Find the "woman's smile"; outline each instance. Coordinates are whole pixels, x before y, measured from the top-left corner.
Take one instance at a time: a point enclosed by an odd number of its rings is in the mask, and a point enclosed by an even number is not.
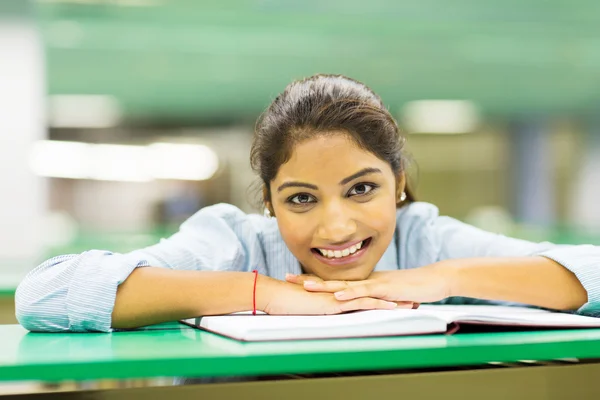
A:
[[[328,265],[335,266],[359,263],[367,251],[371,242],[371,237],[348,246],[338,247],[334,250],[332,247],[316,248],[311,249],[314,256],[321,262]]]

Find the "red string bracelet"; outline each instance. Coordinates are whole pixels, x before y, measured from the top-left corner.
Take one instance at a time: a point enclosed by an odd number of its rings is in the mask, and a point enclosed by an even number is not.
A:
[[[258,271],[256,270],[251,271],[254,273],[255,277],[254,276],[253,295],[253,310],[252,314],[255,315],[256,315],[256,285],[257,283]]]

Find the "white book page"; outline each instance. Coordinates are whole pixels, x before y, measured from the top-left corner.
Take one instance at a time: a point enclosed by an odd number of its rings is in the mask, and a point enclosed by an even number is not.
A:
[[[424,305],[419,308],[420,311],[426,313],[442,318],[448,322],[487,324],[493,325],[555,327],[600,327],[600,318],[596,318],[524,307],[463,305]]]

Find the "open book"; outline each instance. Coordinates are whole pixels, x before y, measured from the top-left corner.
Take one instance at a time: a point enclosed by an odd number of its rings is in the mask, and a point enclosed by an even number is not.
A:
[[[340,338],[414,335],[440,333],[451,333],[463,324],[558,328],[600,328],[600,318],[589,317],[522,307],[457,305],[422,305],[419,309],[373,310],[323,316],[275,316],[263,314],[253,315],[247,312],[218,316],[210,316],[194,318],[180,321],[188,325],[243,341],[259,341]]]

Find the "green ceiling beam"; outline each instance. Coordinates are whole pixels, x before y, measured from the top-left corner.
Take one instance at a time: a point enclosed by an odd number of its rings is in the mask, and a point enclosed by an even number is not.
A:
[[[128,116],[136,117],[204,119],[237,115],[253,117],[291,80],[318,72],[343,73],[364,81],[380,93],[392,110],[397,110],[407,101],[426,98],[450,98],[473,99],[486,113],[505,115],[528,113],[592,113],[600,104],[600,2],[522,1],[485,2],[465,0],[448,3],[440,0],[414,1],[377,0],[366,2],[328,1],[254,1],[206,2],[146,0],[155,6],[141,7],[40,3],[39,13],[47,50],[49,92],[55,94],[110,94],[119,98]]]

